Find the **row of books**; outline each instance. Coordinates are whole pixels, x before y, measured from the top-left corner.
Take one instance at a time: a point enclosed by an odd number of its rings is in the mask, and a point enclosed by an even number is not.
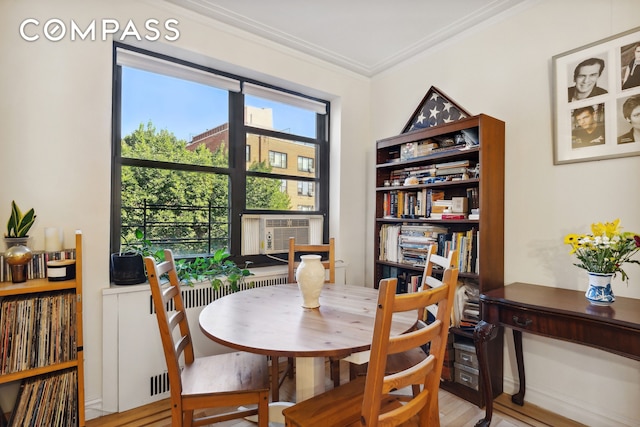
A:
[[[437,244],[437,254],[444,256],[452,250],[458,253],[458,266],[459,272],[466,273],[478,273],[479,269],[478,256],[478,231],[474,228],[461,232],[449,232],[446,227],[431,224],[419,225],[413,225],[383,224],[380,229],[379,237],[380,241],[378,258],[382,261],[419,266],[424,265],[428,248],[433,244]]]
[[[75,259],[75,249],[68,249],[63,251],[53,252],[34,251],[32,259],[27,266],[27,279],[42,279],[47,277],[47,262],[54,260]],[[0,253],[0,282],[4,282],[11,281],[11,270],[5,259],[4,253]]]
[[[459,160],[457,161],[439,163],[430,165],[410,167],[394,170],[390,172],[389,181],[395,185],[403,185],[408,178],[413,178],[408,181],[417,184],[434,182],[428,178],[443,177],[444,180],[454,176],[461,179],[467,179],[475,175],[476,163],[469,160]]]
[[[473,187],[466,190],[466,196],[458,197],[454,197],[447,199],[444,191],[427,188],[416,190],[392,190],[383,194],[383,211],[382,213],[384,218],[403,218],[414,219],[419,218],[442,219],[465,219],[469,218],[469,211],[476,214],[470,219],[479,219],[479,212],[478,187]]]
[[[15,296],[3,298],[0,304],[0,374],[6,374],[49,365],[75,359],[77,355],[76,330],[76,294],[70,290],[40,294],[34,297],[26,296]]]
[[[78,426],[77,370],[73,369],[56,374],[31,378],[23,381],[18,396],[12,415],[9,421],[9,426],[40,426],[59,427]]]
[[[436,225],[426,224],[422,225],[392,224],[385,224],[381,226],[379,238],[380,240],[380,247],[379,260],[414,265],[424,265],[427,250],[430,245],[436,243],[439,235],[447,232],[447,228]]]
[[[452,314],[452,323],[454,326],[469,330],[473,330],[477,324],[480,318],[479,305],[479,288],[476,282],[468,280],[460,280],[456,292],[456,297],[454,302],[454,306]]]

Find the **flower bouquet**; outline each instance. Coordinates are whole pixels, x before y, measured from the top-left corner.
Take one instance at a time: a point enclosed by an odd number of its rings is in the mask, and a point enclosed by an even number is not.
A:
[[[570,254],[575,254],[579,261],[575,265],[586,270],[591,273],[610,274],[614,277],[619,271],[623,281],[628,281],[628,276],[622,267],[624,263],[631,263],[640,264],[639,260],[631,259],[640,249],[640,237],[637,233],[621,231],[620,220],[616,219],[612,222],[591,224],[591,234],[569,234],[565,236],[564,243],[571,246]]]
[[[563,241],[572,247],[570,254],[574,254],[580,262],[573,264],[588,271],[589,285],[584,297],[593,305],[610,305],[616,300],[611,287],[611,280],[619,271],[623,281],[628,281],[628,276],[622,267],[624,263],[633,263],[640,264],[639,260],[631,259],[640,249],[640,237],[635,233],[621,231],[620,220],[616,218],[613,222],[601,223],[595,223],[591,225],[591,234],[568,234]]]

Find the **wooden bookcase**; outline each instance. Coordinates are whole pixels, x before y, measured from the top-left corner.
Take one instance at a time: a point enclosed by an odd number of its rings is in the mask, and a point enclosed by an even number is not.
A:
[[[467,263],[460,269],[459,280],[468,284],[480,293],[504,286],[504,149],[505,127],[504,122],[483,114],[445,124],[406,133],[377,141],[376,171],[375,266],[375,284],[385,277],[399,277],[399,291],[411,291],[410,277],[421,277],[424,267],[415,261],[415,250],[399,249],[395,239],[389,241],[388,230],[410,230],[410,226],[431,226],[448,230],[431,236],[439,243],[439,250],[444,250],[445,240],[451,232],[457,244],[468,249],[458,256]],[[434,207],[436,195],[449,199],[456,197],[458,203],[465,198],[467,213],[473,207],[479,209],[479,219],[437,219],[429,215],[429,209],[446,209]],[[483,379],[478,371],[473,384],[456,381],[453,373],[440,383],[443,388],[479,406],[485,406],[481,391]],[[490,345],[489,352],[491,379],[495,397],[502,392],[503,339],[501,333]],[[466,322],[466,327],[451,327],[449,340],[451,347],[473,347],[473,323]],[[469,164],[467,174],[439,175],[445,168]],[[457,236],[466,236],[468,240],[456,240]],[[407,175],[416,178],[405,182]],[[455,145],[466,141],[471,143]],[[455,357],[451,353],[450,362]],[[399,202],[401,206],[393,208]]]
[[[0,309],[0,316],[6,316],[5,322],[0,321],[0,325],[13,325],[0,332],[0,363],[7,363],[7,367],[0,366],[0,384],[20,382],[20,390],[14,406],[9,417],[14,419],[12,425],[24,425],[17,413],[21,400],[26,401],[32,390],[41,396],[51,396],[50,400],[43,398],[26,410],[30,415],[42,417],[39,425],[85,426],[82,309],[82,233],[76,230],[75,241],[76,279],[61,281],[50,281],[46,279],[34,279],[21,283],[0,283],[0,302],[17,301],[16,307],[28,307],[35,315],[21,315],[17,308],[12,316]],[[49,334],[33,334],[39,327],[41,331],[49,329]],[[57,398],[63,393],[61,389],[69,391],[69,395],[62,399]],[[19,351],[26,346],[31,346],[28,352]],[[12,344],[7,343],[10,335]],[[56,330],[65,331],[56,334]],[[19,341],[21,345],[14,345]]]

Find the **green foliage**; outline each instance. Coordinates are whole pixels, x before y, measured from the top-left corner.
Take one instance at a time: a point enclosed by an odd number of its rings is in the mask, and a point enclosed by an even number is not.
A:
[[[146,222],[155,224],[172,223],[172,228],[152,227],[145,230],[147,237],[153,241],[167,239],[178,236],[183,239],[212,239],[214,249],[226,246],[229,236],[230,182],[229,175],[222,173],[204,173],[185,170],[174,170],[136,166],[123,166],[121,178],[122,224],[135,227]],[[230,169],[227,144],[223,141],[219,148],[211,152],[204,144],[195,149],[187,147],[187,142],[179,139],[166,129],[158,130],[150,121],[145,127],[142,123],[135,131],[123,138],[121,145],[123,158],[155,160],[174,164],[206,166],[224,171]],[[247,177],[246,203],[249,209],[290,210],[291,201],[288,195],[280,191],[281,180],[277,179],[257,177]],[[177,254],[202,253],[209,249],[195,243],[187,243],[175,248]],[[147,210],[148,217],[144,217],[145,200],[147,205],[190,206],[202,208],[189,210],[169,209]],[[251,164],[250,171],[270,172],[271,168],[264,162]],[[135,237],[133,230],[123,232],[123,242],[134,241]],[[207,235],[208,229],[192,224],[210,224],[212,235]],[[209,205],[213,209],[209,217]]]
[[[247,208],[252,209],[287,210],[291,210],[291,201],[288,193],[280,191],[281,179],[248,176],[247,179],[246,204]],[[250,171],[267,172],[272,172],[272,167],[268,165],[266,161],[252,163],[249,169]]]
[[[144,238],[144,234],[141,230],[137,229],[134,233],[135,237],[135,242],[131,242],[125,238],[125,243],[121,245],[120,252],[121,255],[126,254],[138,254],[142,256],[142,257],[153,256],[157,261],[163,258],[163,250],[152,251],[152,246],[150,240]]]
[[[230,287],[234,292],[239,290],[239,285],[243,282],[245,277],[253,275],[247,268],[240,268],[232,261],[228,259],[230,254],[223,249],[219,249],[210,257],[199,257],[190,261],[184,259],[176,261],[176,269],[180,280],[191,285],[196,282],[206,280],[210,280],[213,287],[217,290],[227,281]]]
[[[7,224],[7,233],[5,237],[26,237],[35,220],[36,216],[33,208],[27,211],[24,215],[17,205],[15,201],[12,201],[11,210],[11,214]]]

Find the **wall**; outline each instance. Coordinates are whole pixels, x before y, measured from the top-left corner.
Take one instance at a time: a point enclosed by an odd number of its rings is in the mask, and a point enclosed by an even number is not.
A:
[[[372,80],[372,137],[378,139],[399,133],[430,86],[436,86],[473,114],[485,113],[506,121],[505,258],[505,283],[520,281],[564,288],[586,290],[586,274],[574,265],[562,238],[569,232],[586,232],[592,222],[619,219],[627,231],[640,231],[640,196],[637,191],[640,180],[640,157],[635,157],[553,166],[551,57],[637,26],[640,6],[638,1],[571,0],[567,1],[540,0],[527,2],[520,8],[484,27],[460,35],[443,47],[427,52]],[[593,349],[525,334],[524,341],[527,388],[526,400],[592,426],[637,425],[640,420],[640,372],[638,362]],[[628,286],[617,278],[614,284],[615,295],[640,299],[640,267],[632,264],[627,270],[631,278]],[[508,332],[505,371],[505,391],[514,392],[516,377],[513,346]],[[368,194],[373,196],[374,168],[372,144],[368,153]],[[366,250],[372,251],[374,237],[370,234]],[[375,206],[371,197],[367,202],[370,210]]]
[[[349,265],[347,281],[364,284],[363,244],[366,231],[364,222],[366,158],[359,153],[372,142],[369,132],[369,80],[232,29],[159,2],[111,0],[61,0],[54,2],[42,0],[17,1],[0,0],[0,50],[3,54],[0,81],[0,112],[2,135],[0,146],[0,182],[4,183],[0,196],[0,222],[8,219],[12,198],[23,208],[34,207],[38,216],[32,232],[31,248],[44,248],[44,227],[56,226],[64,228],[66,243],[71,245],[74,229],[82,229],[84,236],[84,335],[87,413],[89,419],[99,414],[102,395],[102,289],[108,286],[112,80],[112,49],[111,36],[106,40],[71,40],[67,37],[57,43],[43,39],[29,43],[20,37],[18,27],[25,18],[37,18],[42,25],[51,18],[58,18],[69,26],[72,19],[84,29],[91,20],[114,19],[125,25],[129,19],[142,28],[146,19],[155,18],[162,22],[169,17],[179,19],[180,39],[175,42],[146,42],[145,47],[271,83],[330,99],[334,113],[344,115],[348,120],[334,119],[331,124],[331,235],[337,236],[337,257]]]

